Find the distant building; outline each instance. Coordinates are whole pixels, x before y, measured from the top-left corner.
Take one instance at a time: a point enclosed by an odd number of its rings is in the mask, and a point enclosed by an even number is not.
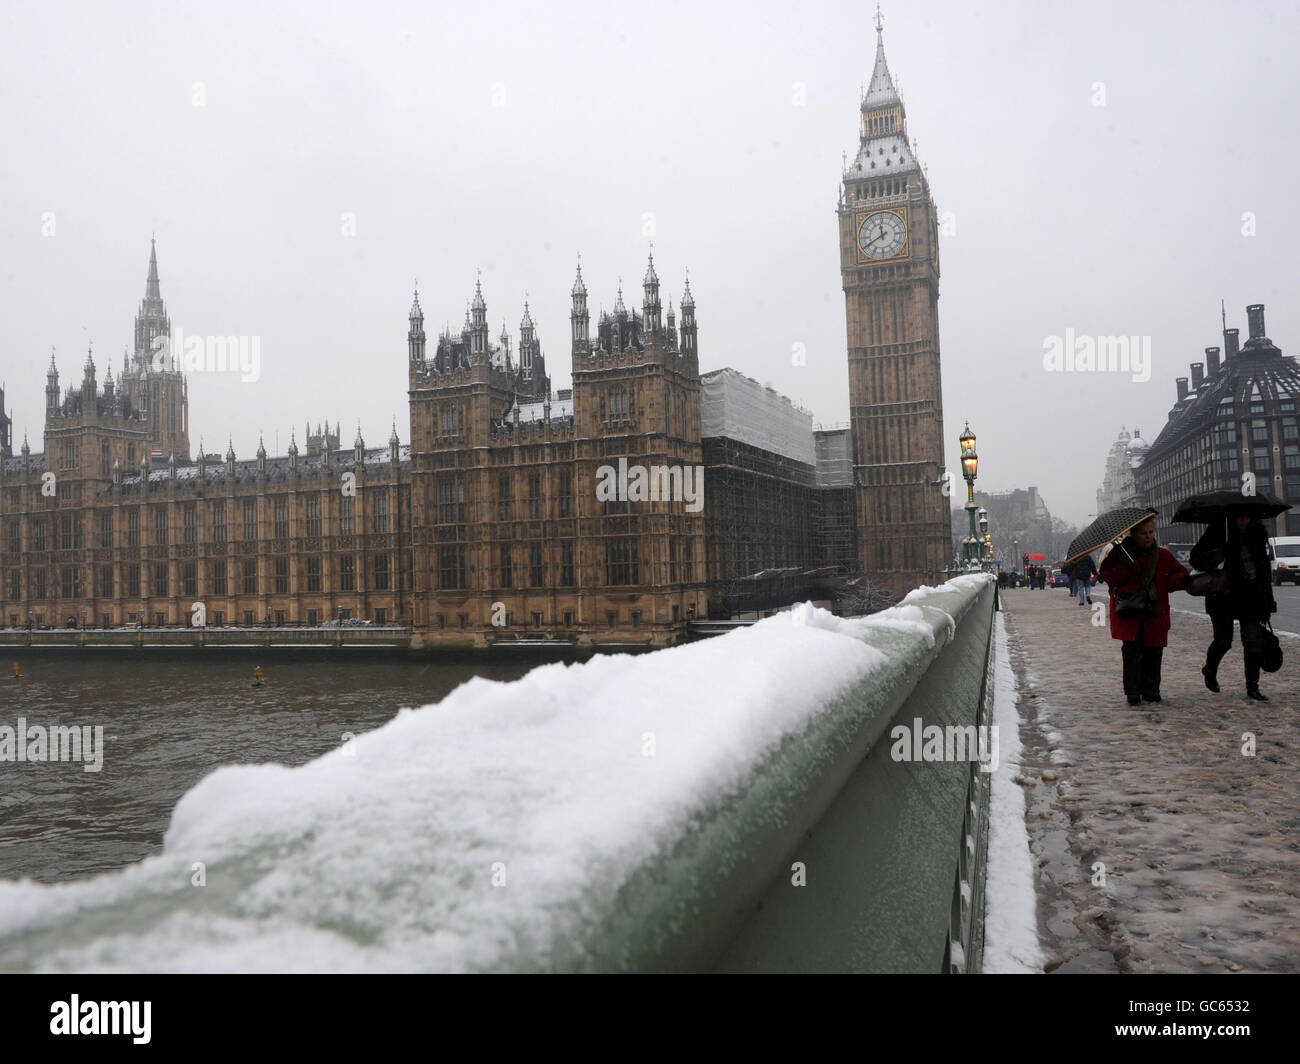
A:
[[[418,296],[408,316],[407,353],[411,446],[400,445],[395,425],[385,448],[366,448],[359,427],[351,449],[339,449],[340,425],[307,428],[305,455],[292,436],[286,455],[237,460],[233,450],[190,458],[186,377],[166,346],[170,328],[152,245],[145,296],[136,319],[134,355],[100,386],[89,354],[80,386],[62,391],[53,358],[47,380],[43,453],[0,457],[0,624],[189,624],[197,601],[208,625],[311,625],[352,618],[412,625],[415,645],[478,645],[538,636],[576,643],[666,644],[683,637],[688,619],[708,615],[704,528],[713,480],[703,475],[695,302],[687,283],[678,324],[671,304],[664,315],[653,260],[647,267],[640,313],[618,300],[590,334],[586,287],[579,272],[571,293],[573,388],[552,397],[546,362],[526,303],[517,357],[506,334],[492,342],[481,285],[476,287],[463,331],[443,333],[429,352]],[[814,447],[809,425],[802,453],[808,490],[815,490]],[[811,535],[783,536],[778,554],[807,549]],[[600,488],[617,479],[615,494],[605,499]],[[755,511],[753,519],[766,526],[772,515]],[[764,392],[777,409],[791,404]],[[762,429],[735,429],[749,440]]]
[[[1158,510],[1157,527],[1163,541],[1193,543],[1203,527],[1171,524],[1171,517],[1186,498],[1216,489],[1265,491],[1300,507],[1300,411],[1300,370],[1294,357],[1286,357],[1265,334],[1264,305],[1247,306],[1249,338],[1238,350],[1238,329],[1224,329],[1223,361],[1218,347],[1206,348],[1206,361],[1190,364],[1191,376],[1176,378],[1177,397],[1165,425],[1134,472],[1135,484],[1141,502]],[[1294,511],[1277,519],[1277,535],[1300,533],[1300,516]]]
[[[1049,563],[1061,560],[1055,557],[1053,519],[1036,486],[1023,489],[990,493],[975,491],[975,503],[988,512],[989,530],[993,538],[995,557],[1001,561],[1003,570],[1021,569],[1022,555],[1028,553],[1043,553]],[[964,509],[953,508],[954,552],[960,558],[961,538],[968,534],[969,521]]]
[[[286,455],[237,459],[232,447],[191,457],[185,365],[169,350],[170,326],[151,243],[146,292],[135,321],[135,352],[100,385],[90,353],[79,386],[62,389],[53,355],[46,387],[43,452],[0,456],[0,624],[185,625],[315,625],[354,618],[412,626],[414,647],[548,639],[576,644],[668,645],[686,636],[688,624],[741,600],[767,608],[806,598],[829,598],[858,565],[850,430],[814,430],[810,415],[776,392],[729,368],[700,375],[695,300],[687,281],[677,314],[663,305],[653,258],[647,265],[641,311],[625,307],[621,285],[612,311],[592,322],[580,268],[570,290],[572,388],[552,395],[546,361],[526,302],[517,354],[506,331],[492,341],[481,284],[476,285],[461,332],[443,331],[430,350],[418,293],[409,310],[405,359],[411,444],[401,445],[395,424],[385,447],[367,448],[359,425],[351,449],[340,448],[341,424],[305,425],[304,452],[293,434]]]
[[[1107,456],[1102,486],[1096,491],[1096,512],[1100,514],[1116,508],[1137,506],[1138,502],[1133,470],[1143,459],[1150,445],[1141,437],[1139,428],[1132,434],[1122,427]]]

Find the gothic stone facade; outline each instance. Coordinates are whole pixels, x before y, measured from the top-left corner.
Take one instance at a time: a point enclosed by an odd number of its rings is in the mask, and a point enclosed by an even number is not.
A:
[[[416,504],[414,614],[418,642],[483,643],[551,634],[584,645],[618,642],[664,645],[677,639],[688,619],[707,614],[703,511],[691,512],[683,499],[600,498],[601,468],[641,467],[697,471],[701,464],[697,331],[689,281],[683,298],[680,341],[672,310],[664,322],[652,257],[645,276],[643,313],[626,310],[620,289],[613,313],[601,315],[594,340],[580,267],[571,292],[572,393],[554,405],[545,391],[540,400],[520,401],[508,358],[489,343],[483,297],[477,291],[461,339],[443,335],[434,359],[426,357],[422,310],[413,304],[408,337],[413,498]]]
[[[542,635],[578,643],[665,644],[679,638],[689,617],[707,615],[702,514],[676,499],[598,498],[601,466],[697,469],[701,463],[695,306],[687,284],[679,340],[673,311],[663,318],[653,260],[646,271],[644,312],[628,312],[620,298],[591,339],[582,271],[573,285],[572,346],[574,388],[552,408],[549,375],[527,306],[517,362],[507,342],[490,343],[481,288],[460,336],[444,335],[429,359],[417,295],[408,323],[411,447],[401,447],[395,429],[386,448],[367,449],[359,431],[352,450],[339,450],[337,432],[309,436],[305,455],[292,439],[287,456],[237,460],[233,450],[189,458],[186,379],[159,343],[170,332],[152,249],[145,300],[136,318],[135,351],[115,384],[110,371],[101,391],[89,356],[81,386],[61,394],[53,361],[47,384],[44,453],[0,456],[0,624],[180,625],[194,621],[198,602],[206,624],[313,624],[352,617],[414,625],[414,645],[478,645]]]

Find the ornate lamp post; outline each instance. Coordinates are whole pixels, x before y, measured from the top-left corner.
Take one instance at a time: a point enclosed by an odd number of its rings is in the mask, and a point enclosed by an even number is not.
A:
[[[981,507],[978,512],[978,524],[980,536],[980,556],[984,571],[991,571],[993,564],[993,557],[987,510]]]
[[[968,487],[968,499],[965,505],[969,521],[969,532],[963,541],[963,570],[967,572],[978,572],[981,568],[979,558],[980,542],[976,529],[976,506],[974,498],[974,482],[977,476],[978,466],[978,456],[976,450],[976,435],[971,431],[967,420],[964,431],[960,437],[962,472]]]

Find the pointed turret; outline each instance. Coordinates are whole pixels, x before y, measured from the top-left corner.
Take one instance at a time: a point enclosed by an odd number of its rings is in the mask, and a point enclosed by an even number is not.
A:
[[[414,364],[423,363],[425,359],[426,347],[426,336],[424,328],[424,316],[418,300],[418,286],[414,290],[413,301],[408,320],[409,324],[408,333],[408,360]]]
[[[572,288],[571,333],[572,349],[574,353],[586,350],[589,344],[589,315],[587,305],[587,291],[581,272],[581,264],[579,259],[575,280]]]
[[[613,313],[615,317],[627,317],[627,311],[623,299],[621,284],[621,277],[619,283],[616,302],[614,306]]]
[[[659,280],[653,262],[653,250],[652,245],[649,252],[648,265],[643,282],[644,290],[643,308],[644,326],[647,333],[656,333],[660,331],[661,323],[661,306],[659,294]]]
[[[682,312],[681,331],[681,351],[684,356],[698,357],[697,346],[697,328],[695,316],[695,303],[689,281],[689,274],[687,273],[684,291],[680,304]]]
[[[59,404],[59,375],[55,361],[55,356],[52,348],[50,365],[47,371],[47,384],[45,390],[47,415],[57,411]]]

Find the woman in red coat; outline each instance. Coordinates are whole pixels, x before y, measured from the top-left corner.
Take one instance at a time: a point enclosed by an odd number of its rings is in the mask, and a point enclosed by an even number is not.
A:
[[[1122,641],[1123,687],[1129,706],[1140,705],[1143,701],[1159,703],[1163,647],[1167,645],[1170,626],[1169,592],[1186,587],[1189,573],[1168,550],[1156,545],[1154,520],[1149,520],[1135,528],[1121,544],[1109,552],[1100,569],[1100,576],[1110,587],[1109,619],[1112,638]],[[1145,586],[1151,606],[1146,616],[1127,618],[1117,616],[1116,605],[1120,593],[1136,591]]]

